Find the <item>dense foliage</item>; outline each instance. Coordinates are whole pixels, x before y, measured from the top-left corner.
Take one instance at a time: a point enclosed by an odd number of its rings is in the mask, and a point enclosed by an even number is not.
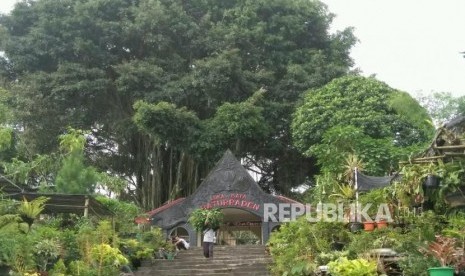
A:
[[[421,215],[408,217],[407,226],[400,228],[393,224],[388,228],[378,229],[353,233],[339,223],[325,222],[309,223],[305,218],[282,225],[278,232],[273,233],[268,244],[273,259],[272,272],[281,275],[317,275],[318,267],[328,265],[332,275],[382,275],[389,271],[399,273],[400,268],[405,276],[427,276],[427,268],[440,266],[441,258],[447,257],[447,252],[456,252],[451,250],[461,249],[464,244],[461,235],[465,230],[463,225],[465,221],[463,215],[454,215],[444,218],[431,212],[426,212]],[[398,267],[390,267],[392,261],[382,262],[378,255],[372,253],[372,250],[382,249],[389,248],[399,254]],[[450,257],[449,266],[454,267],[460,272],[463,267],[463,255],[455,255],[459,260]],[[442,251],[436,253],[437,258],[430,257],[435,253],[428,250],[428,245],[441,246]],[[438,240],[448,240],[450,248],[446,248],[448,244],[434,244],[438,242],[437,237],[445,237]],[[333,246],[338,243],[338,249]]]
[[[216,231],[222,225],[224,214],[220,209],[213,208],[215,209],[197,209],[192,212],[189,216],[189,223],[199,232],[209,228]]]
[[[293,125],[293,136],[297,147],[304,153],[308,155],[312,155],[311,146],[320,143],[326,131],[337,126],[353,126],[360,129],[363,134],[374,139],[390,139],[400,146],[404,146],[429,141],[435,128],[427,124],[428,115],[424,109],[413,99],[407,93],[394,90],[385,84],[372,78],[366,78],[358,76],[347,76],[335,80],[321,88],[309,91],[306,95],[303,105],[299,107],[294,116]]]
[[[143,232],[137,229],[133,222],[134,217],[139,211],[135,205],[105,198],[100,200],[108,207],[119,215],[112,221],[102,218],[93,217],[87,218],[70,214],[63,214],[52,216],[40,216],[48,199],[40,197],[32,201],[25,200],[18,202],[4,199],[0,200],[0,274],[17,276],[32,275],[52,275],[56,276],[71,275],[102,276],[119,275],[122,268],[135,270],[140,264],[141,260],[153,258],[160,247],[169,248],[161,229],[155,228],[149,231]]]
[[[191,1],[139,0],[135,1],[75,0],[57,0],[21,1],[10,14],[0,17],[1,35],[0,51],[4,51],[2,74],[9,90],[14,92],[14,109],[20,137],[19,160],[30,162],[38,154],[49,154],[56,146],[56,137],[64,132],[68,126],[91,131],[87,154],[98,168],[126,178],[132,185],[121,196],[131,196],[146,209],[158,206],[169,198],[192,193],[211,166],[227,148],[233,149],[236,155],[261,172],[260,184],[267,189],[287,193],[290,187],[302,181],[312,168],[312,160],[301,155],[291,146],[289,130],[290,116],[302,92],[310,88],[316,88],[346,73],[352,64],[348,51],[356,41],[349,28],[335,34],[328,33],[332,17],[325,5],[317,1],[292,0],[226,1],[197,0]],[[257,100],[252,96],[258,91],[267,91]],[[62,177],[72,176],[64,167]],[[68,160],[69,165],[80,161],[76,158]]]

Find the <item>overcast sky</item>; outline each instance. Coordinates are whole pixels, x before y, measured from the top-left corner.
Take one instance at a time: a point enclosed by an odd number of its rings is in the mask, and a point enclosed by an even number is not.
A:
[[[425,94],[433,92],[449,92],[456,96],[465,96],[465,58],[458,53],[465,50],[465,0],[444,0],[440,1],[428,0],[323,0],[328,6],[330,11],[336,14],[332,30],[339,30],[352,25],[355,29],[355,34],[360,41],[354,48],[351,55],[356,63],[355,67],[360,68],[364,75],[375,75],[390,86],[410,93],[414,95],[421,91]],[[0,0],[0,12],[5,13],[10,11],[16,0]]]
[[[330,11],[337,15],[333,25],[333,29],[341,29],[348,26],[354,26],[356,36],[360,41],[352,51],[352,55],[358,67],[363,71],[364,75],[376,74],[377,78],[385,82],[392,87],[415,94],[418,90],[428,94],[432,91],[443,92],[450,92],[456,96],[465,95],[465,59],[458,53],[465,50],[465,0],[444,0],[440,1],[426,0],[324,0]]]

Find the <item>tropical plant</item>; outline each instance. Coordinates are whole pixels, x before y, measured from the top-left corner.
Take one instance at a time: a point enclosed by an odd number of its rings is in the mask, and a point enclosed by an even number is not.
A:
[[[462,246],[458,246],[456,238],[447,236],[437,235],[436,240],[429,243],[428,247],[420,248],[420,251],[427,255],[433,256],[439,263],[441,267],[452,267],[458,270],[465,268],[465,264],[464,249]]]
[[[336,190],[339,183],[335,175],[327,171],[324,171],[320,174],[315,176],[315,185],[310,187],[303,195],[304,199],[302,202],[307,202],[316,204],[320,202],[326,202],[331,194]]]
[[[125,233],[129,233],[133,232],[137,230],[137,226],[132,222],[134,222],[134,218],[140,216],[141,210],[136,204],[118,199],[106,197],[107,196],[97,196],[96,199],[105,206],[111,211],[115,214],[118,214],[113,218],[114,222],[115,228],[121,234]]]
[[[202,231],[206,229],[210,228],[215,230],[219,228],[222,223],[224,215],[220,209],[216,208],[210,209],[205,209],[201,208],[193,211],[189,216],[188,222],[198,231]]]
[[[355,199],[355,195],[356,193],[354,187],[349,184],[338,184],[337,189],[334,194],[329,195],[329,198],[336,198],[341,200],[345,203],[351,202]]]
[[[373,189],[373,190],[363,193],[359,195],[359,201],[361,206],[368,206],[368,204],[371,204],[371,207],[367,210],[367,214],[371,217],[373,217],[378,213],[378,209],[381,203],[382,204],[389,204],[389,195],[386,191],[385,189]],[[391,212],[394,210],[388,210]]]
[[[351,153],[346,157],[345,161],[344,170],[345,168],[343,175],[346,180],[350,183],[354,180],[355,174],[355,170],[359,171],[357,172],[362,172],[364,169],[364,161],[355,154]]]
[[[119,270],[121,266],[128,264],[128,261],[125,256],[121,253],[119,249],[111,247],[109,244],[101,243],[103,244],[98,244],[93,246],[91,252],[92,259],[94,260],[93,264],[97,271],[97,275],[100,276],[111,275],[115,275]]]
[[[61,247],[58,241],[53,239],[45,239],[37,242],[34,246],[34,252],[35,260],[41,271],[46,271],[49,264],[51,264],[58,259],[61,249]]]
[[[463,187],[463,179],[465,170],[462,162],[450,162],[444,164],[441,173],[441,184],[439,188],[438,200],[444,200],[444,197],[449,193],[455,192],[461,187]]]
[[[424,168],[419,164],[410,164],[402,167],[401,170],[401,181],[397,182],[395,186],[395,192],[401,206],[409,207],[415,204],[419,204],[423,203],[424,199],[424,191],[422,186],[424,179]]]
[[[45,208],[45,204],[50,199],[46,197],[38,197],[28,202],[26,198],[23,198],[23,200],[17,210],[23,221],[27,223],[30,230],[30,228],[34,221]]]
[[[150,231],[144,231],[140,236],[140,242],[141,242],[154,249],[154,252],[158,251],[158,249],[164,246],[166,242],[166,240],[162,229],[157,227],[153,227]]]
[[[120,242],[119,247],[121,251],[128,259],[130,261],[133,268],[138,268],[141,264],[141,260],[148,259],[154,255],[154,249],[147,244],[139,241],[135,239],[121,239]]]
[[[66,276],[67,272],[67,269],[65,264],[63,260],[64,259],[59,259],[54,265],[52,269],[50,270],[49,275],[54,276]]]
[[[345,257],[339,259],[328,264],[329,270],[331,275],[338,276],[377,276],[377,262],[360,258],[358,259],[350,260]]]
[[[318,257],[321,253],[330,252],[334,242],[346,243],[349,239],[348,233],[343,223],[322,221],[314,223],[309,223],[305,217],[300,217],[297,220],[281,225],[280,230],[272,233],[268,243],[270,253],[273,258],[273,263],[271,267],[272,274],[281,275],[307,275],[316,272],[317,267],[327,263],[318,263],[318,260],[325,260]]]
[[[70,275],[83,276],[96,276],[97,274],[96,270],[89,264],[82,260],[72,260],[68,266],[68,270]]]
[[[15,201],[11,200],[3,199],[1,200],[0,201],[0,230],[4,227],[6,227],[12,224],[16,224],[21,221],[21,220],[18,214],[14,212]]]

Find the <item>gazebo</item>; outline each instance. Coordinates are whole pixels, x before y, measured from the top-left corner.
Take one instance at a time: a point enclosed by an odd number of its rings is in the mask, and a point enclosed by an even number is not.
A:
[[[71,213],[80,215],[86,217],[90,215],[94,216],[103,217],[114,216],[113,212],[99,202],[91,195],[75,194],[62,194],[42,193],[38,193],[21,185],[14,183],[3,176],[0,175],[0,195],[4,198],[12,199],[21,201],[25,199],[29,201],[39,197],[45,197],[49,199],[45,204],[44,214],[54,214]]]

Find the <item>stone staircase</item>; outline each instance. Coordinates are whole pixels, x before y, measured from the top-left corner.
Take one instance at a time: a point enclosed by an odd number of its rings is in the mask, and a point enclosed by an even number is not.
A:
[[[158,259],[144,264],[133,274],[136,276],[147,276],[151,275],[168,276],[178,276],[213,275],[224,276],[228,275],[235,276],[269,276],[268,266],[271,262],[271,257],[266,255],[264,246],[260,245],[244,245],[240,246],[214,246],[214,258],[210,259],[203,257],[202,248],[198,247],[193,247],[188,250],[181,250],[174,260],[166,260]]]

